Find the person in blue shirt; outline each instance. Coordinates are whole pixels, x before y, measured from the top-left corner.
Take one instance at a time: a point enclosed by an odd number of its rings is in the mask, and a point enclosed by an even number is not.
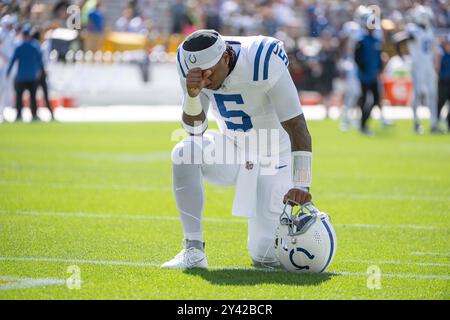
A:
[[[101,7],[101,3],[99,0],[96,5],[95,9],[94,9],[89,13],[88,18],[88,28],[90,32],[97,33],[103,33],[104,29],[104,18],[103,14],[100,9]]]
[[[36,93],[38,80],[40,78],[43,68],[43,64],[41,50],[38,42],[32,38],[32,29],[31,25],[25,25],[22,30],[22,33],[24,41],[15,50],[8,67],[7,72],[8,78],[16,61],[18,64],[18,71],[15,80],[16,102],[17,116],[16,121],[22,120],[23,99],[23,95],[26,90],[28,90],[30,94],[30,105],[33,118],[33,121],[38,120],[37,113]]]
[[[101,1],[97,0],[97,3],[94,9],[89,12],[88,17],[87,31],[87,35],[84,40],[84,49],[94,51],[102,50],[103,46],[103,35],[105,27],[105,20],[104,15],[101,9],[102,4]]]
[[[358,67],[358,76],[361,86],[361,92],[360,105],[362,113],[360,130],[363,134],[370,135],[372,134],[371,130],[367,127],[367,122],[370,116],[372,109],[376,104],[381,110],[381,103],[379,87],[380,86],[379,79],[382,69],[382,62],[381,55],[382,43],[380,38],[376,33],[376,29],[368,23],[366,25],[366,32],[362,36],[361,40],[356,44],[355,51],[355,61]],[[373,98],[372,103],[367,107],[367,98],[368,92],[372,92]]]
[[[447,101],[448,114],[447,112],[447,120],[448,132],[450,132],[450,33],[445,40],[442,45],[442,49],[440,53],[441,56],[439,68],[438,95],[438,118],[442,109]]]
[[[46,68],[48,63],[49,48],[45,46],[42,45],[40,41],[40,30],[35,30],[35,31],[32,36],[40,45],[42,56],[43,66],[42,71],[37,83],[37,88],[42,88],[45,105],[49,111],[51,116],[51,120],[55,120],[54,114],[51,105],[49,97],[48,87],[47,80],[47,72]]]

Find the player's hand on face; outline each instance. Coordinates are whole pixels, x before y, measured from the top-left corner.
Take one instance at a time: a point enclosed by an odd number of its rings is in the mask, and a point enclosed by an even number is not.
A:
[[[312,195],[308,192],[300,189],[292,188],[287,192],[285,196],[284,195],[283,203],[286,204],[286,202],[290,200],[302,205],[306,203],[311,201],[312,197]]]
[[[211,76],[212,72],[211,70],[207,70],[204,72],[199,68],[194,68],[189,71],[186,78],[186,84],[188,93],[190,97],[195,97],[199,95],[202,89],[206,87],[211,84],[211,80],[208,78]]]

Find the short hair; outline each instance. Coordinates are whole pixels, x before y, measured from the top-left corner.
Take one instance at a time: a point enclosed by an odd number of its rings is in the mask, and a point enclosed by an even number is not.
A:
[[[212,46],[218,39],[219,34],[217,32],[213,31],[207,31],[209,32],[205,32],[195,33],[187,38],[184,42],[182,48],[187,51],[192,52],[200,51],[208,48]]]

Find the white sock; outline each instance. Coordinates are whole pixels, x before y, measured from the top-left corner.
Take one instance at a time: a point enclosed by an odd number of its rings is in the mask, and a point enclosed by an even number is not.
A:
[[[203,241],[202,228],[202,214],[204,203],[204,198],[203,179],[200,166],[199,164],[173,164],[173,190],[182,225],[184,236],[185,239],[192,240]]]

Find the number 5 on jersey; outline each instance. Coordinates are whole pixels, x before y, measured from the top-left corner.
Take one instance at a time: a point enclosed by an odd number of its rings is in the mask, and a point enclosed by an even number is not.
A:
[[[234,118],[241,118],[241,123],[237,123],[232,121],[225,121],[226,125],[229,130],[239,131],[243,131],[245,132],[253,128],[250,116],[241,110],[227,110],[225,103],[230,103],[232,102],[238,105],[243,105],[244,103],[243,99],[241,94],[214,94],[214,97],[221,116],[227,119]]]

